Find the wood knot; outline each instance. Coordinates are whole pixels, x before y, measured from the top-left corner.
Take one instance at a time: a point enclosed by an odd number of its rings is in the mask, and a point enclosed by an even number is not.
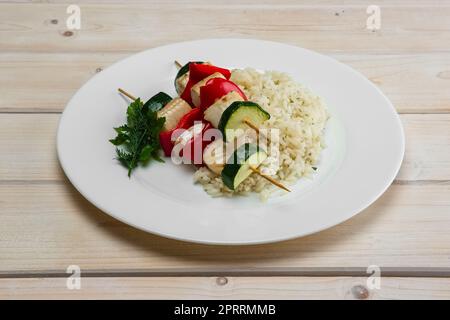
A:
[[[438,78],[443,79],[450,79],[450,71],[442,71],[438,73],[437,76]]]
[[[370,294],[368,289],[365,286],[361,285],[357,285],[352,287],[351,291],[353,295],[356,299],[363,300],[368,298]]]
[[[71,31],[65,31],[63,34],[63,36],[68,37],[73,36],[74,33]]]
[[[226,285],[228,283],[228,279],[225,277],[218,277],[216,280],[217,285],[222,286]]]

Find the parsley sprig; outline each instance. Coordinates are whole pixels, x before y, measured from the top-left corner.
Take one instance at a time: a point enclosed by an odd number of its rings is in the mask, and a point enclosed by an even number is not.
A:
[[[130,177],[132,172],[139,164],[146,165],[152,159],[163,162],[159,155],[159,151],[161,148],[159,140],[159,134],[162,130],[165,122],[165,118],[157,118],[157,112],[149,109],[148,105],[144,103],[138,98],[128,106],[127,113],[127,123],[119,127],[114,128],[118,135],[109,141],[116,146],[117,159],[128,169],[128,176]]]

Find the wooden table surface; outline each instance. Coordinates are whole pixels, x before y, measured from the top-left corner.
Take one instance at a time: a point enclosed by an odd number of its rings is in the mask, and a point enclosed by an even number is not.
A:
[[[0,1],[0,160],[0,298],[351,298],[450,298],[450,1],[401,0],[357,1],[233,0],[143,1],[24,1]],[[361,214],[331,229],[306,237],[274,244],[231,247],[192,244],[167,239],[139,231],[115,220],[94,207],[71,186],[59,166],[55,151],[55,134],[61,112],[72,95],[93,75],[120,59],[145,49],[179,41],[214,37],[232,37],[266,39],[293,44],[327,54],[355,68],[381,88],[398,110],[406,133],[406,154],[400,173],[393,184],[383,196]],[[69,31],[66,26],[67,6],[73,3],[80,5],[82,22],[81,30]],[[367,5],[378,4],[381,10],[381,30],[371,31],[366,28]],[[67,290],[67,269],[71,264],[80,266],[82,273],[81,290]],[[379,265],[382,277],[380,289],[366,287],[368,265]]]

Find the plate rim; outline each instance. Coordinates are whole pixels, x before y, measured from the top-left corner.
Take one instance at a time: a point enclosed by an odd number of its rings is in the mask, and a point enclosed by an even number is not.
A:
[[[400,133],[401,149],[393,170],[391,176],[387,177],[385,186],[378,192],[371,197],[370,201],[356,209],[346,212],[345,216],[336,224],[333,220],[329,223],[324,223],[321,228],[313,230],[283,237],[273,237],[262,240],[253,240],[221,241],[200,240],[178,236],[170,233],[166,233],[150,230],[144,227],[129,221],[115,214],[108,210],[86,192],[83,192],[72,176],[69,172],[61,154],[61,137],[60,133],[64,120],[67,115],[66,111],[69,105],[71,105],[77,96],[90,82],[95,80],[100,74],[95,74],[79,87],[66,104],[60,117],[56,132],[56,149],[59,162],[62,169],[65,175],[75,189],[87,200],[104,214],[106,214],[123,223],[139,230],[155,235],[174,240],[199,244],[209,245],[232,246],[240,246],[264,244],[286,241],[306,236],[320,232],[343,223],[362,212],[376,202],[386,191],[392,184],[401,168],[405,153],[405,132],[399,114],[390,100],[381,90],[381,89],[368,79],[360,72],[334,58],[316,51],[308,49],[288,43],[252,38],[203,38],[194,40],[169,43],[159,46],[152,47],[129,55],[114,62],[103,70],[107,70],[115,65],[144,54],[155,49],[169,47],[173,45],[185,45],[198,42],[219,41],[223,40],[228,41],[250,41],[262,43],[269,45],[281,45],[290,47],[296,50],[302,50],[310,54],[318,55],[322,58],[336,63],[358,77],[362,81],[366,83],[379,94],[390,108],[395,117]]]

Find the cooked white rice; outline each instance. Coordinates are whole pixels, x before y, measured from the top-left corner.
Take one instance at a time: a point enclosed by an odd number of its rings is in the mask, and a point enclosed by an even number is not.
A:
[[[262,73],[249,68],[242,70],[233,70],[231,78],[245,93],[250,101],[256,102],[265,110],[270,113],[271,118],[262,125],[267,128],[279,128],[279,150],[280,154],[278,171],[272,177],[286,185],[291,185],[301,178],[312,174],[319,157],[320,153],[324,146],[323,139],[324,128],[329,117],[325,106],[321,98],[293,80],[290,76],[284,73],[274,71]],[[215,197],[221,196],[244,195],[253,192],[259,193],[262,200],[266,200],[272,192],[279,189],[257,174],[253,174],[243,182],[233,191],[227,188],[223,183],[221,177],[213,173],[207,167],[202,167],[194,173],[194,181],[201,184],[207,193]],[[269,159],[260,166],[263,168],[268,165]],[[270,157],[272,150],[268,150]]]

